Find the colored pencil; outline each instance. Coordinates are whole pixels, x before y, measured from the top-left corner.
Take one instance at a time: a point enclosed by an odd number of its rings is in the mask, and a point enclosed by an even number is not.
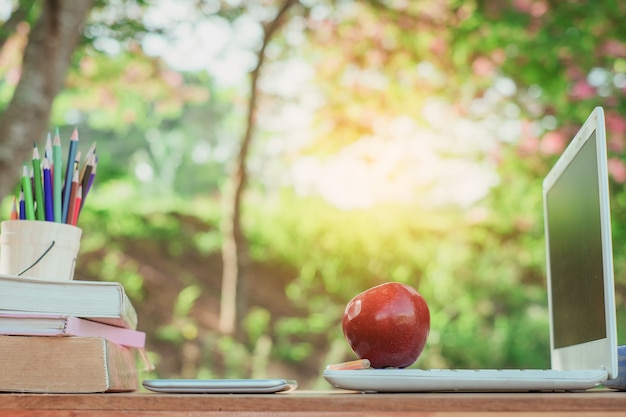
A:
[[[62,148],[59,134],[57,129],[52,147],[53,167],[52,175],[53,179],[53,200],[54,222],[62,222]]]
[[[94,154],[92,157],[92,163],[91,172],[88,178],[87,179],[86,185],[83,186],[83,192],[81,204],[81,210],[84,205],[88,194],[91,189],[92,186],[95,178],[97,167],[98,157]]]
[[[24,196],[23,191],[20,191],[19,203],[19,219],[21,220],[25,220],[26,218],[26,214]]]
[[[45,220],[45,215],[44,196],[43,192],[42,179],[41,162],[39,152],[36,142],[33,147],[32,159],[34,188],[36,205],[36,214],[37,220]]]
[[[10,216],[13,220],[17,219],[51,221],[76,225],[81,211],[94,180],[98,159],[96,153],[96,143],[93,142],[86,154],[81,165],[81,153],[78,149],[78,129],[74,128],[69,143],[67,166],[63,169],[63,158],[61,141],[58,127],[53,138],[51,134],[47,135],[42,158],[37,143],[33,143],[32,164],[24,163],[22,169],[19,198],[14,196]],[[65,178],[62,177],[65,170]]]
[[[82,198],[82,185],[79,184],[76,194],[74,204],[73,216],[71,224],[76,225],[77,223],[80,211]]]
[[[46,158],[50,160],[52,159],[52,141],[50,133],[48,133],[46,140],[44,151],[44,158]]]
[[[82,186],[85,193],[85,195],[88,190],[88,186],[93,169],[95,162],[95,156],[93,153],[90,158],[83,167],[79,181],[80,181]]]
[[[46,221],[54,221],[53,196],[52,183],[52,179],[48,159],[43,159],[43,186],[44,190],[45,218]]]
[[[81,183],[83,182],[83,178],[87,175],[86,172],[87,168],[88,168],[96,149],[96,144],[94,141],[85,156],[84,162],[79,176]]]
[[[48,159],[48,165],[50,170],[51,178],[54,178],[54,166],[52,148],[52,138],[50,133],[48,133],[44,150],[44,159]],[[45,196],[45,189],[44,191],[44,198]],[[50,185],[53,186],[53,183]],[[52,187],[51,190],[52,192]]]
[[[33,197],[33,193],[31,183],[30,175],[27,164],[23,164],[22,184],[22,188],[24,196],[25,206],[25,216],[26,220],[35,220],[34,206]]]
[[[81,151],[77,151],[74,162],[74,170],[78,170],[79,168],[81,156]]]
[[[78,180],[79,175],[77,170],[74,170],[71,184],[72,184],[69,195],[69,200],[71,204],[69,205],[66,224],[71,224],[74,218],[76,209],[75,202],[76,204],[76,194],[78,190],[79,184],[80,184]]]
[[[95,157],[96,156],[92,155],[89,161],[87,161],[83,168],[81,172],[80,181],[85,187],[89,180],[89,178],[93,169],[93,166],[95,162]]]
[[[65,182],[63,192],[62,219],[62,223],[67,223],[68,217],[68,213],[70,206],[70,197],[73,179],[73,171],[76,155],[78,144],[78,133],[76,128],[75,128],[70,139],[70,143],[69,147],[65,177]]]
[[[19,216],[17,209],[16,198],[17,197],[13,196],[12,209],[11,208],[10,219],[13,220],[18,220]]]

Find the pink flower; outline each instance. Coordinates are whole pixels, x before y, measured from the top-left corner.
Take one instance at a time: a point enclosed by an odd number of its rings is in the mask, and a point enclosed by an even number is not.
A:
[[[554,131],[552,132],[548,132],[543,138],[540,145],[541,152],[548,155],[553,155],[560,154],[564,150],[566,145],[566,141],[565,136],[561,133]]]
[[[484,77],[492,75],[494,71],[494,64],[488,59],[484,57],[477,57],[472,64],[472,69],[475,74],[479,76],[484,76]]]
[[[606,127],[609,132],[622,133],[626,133],[626,121],[621,115],[616,112],[607,112],[605,117]]]
[[[570,94],[574,99],[581,100],[587,99],[595,96],[596,92],[595,88],[590,85],[586,80],[581,80],[576,82],[572,88]]]
[[[622,160],[618,158],[609,158],[608,163],[608,169],[609,173],[617,183],[622,183],[626,182],[626,166]]]
[[[540,142],[538,138],[534,136],[528,136],[523,138],[520,142],[518,149],[521,155],[531,155],[537,153],[540,147]]]
[[[621,133],[617,133],[613,132],[608,135],[608,149],[613,152],[619,153],[623,152],[625,145],[625,135]]]
[[[602,47],[605,54],[614,57],[626,57],[626,45],[614,39],[607,40]]]

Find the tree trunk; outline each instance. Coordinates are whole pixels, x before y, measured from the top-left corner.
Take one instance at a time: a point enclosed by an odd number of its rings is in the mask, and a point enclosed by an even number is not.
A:
[[[0,116],[0,198],[9,194],[17,183],[21,173],[20,166],[31,157],[33,142],[44,140],[48,127],[50,114],[53,101],[62,88],[67,70],[70,64],[72,54],[81,35],[81,28],[92,6],[92,0],[44,0],[41,14],[31,31],[24,55],[20,79],[11,102]]]
[[[246,162],[256,125],[256,107],[258,95],[257,85],[260,73],[265,57],[265,51],[273,36],[283,23],[286,13],[298,0],[285,0],[275,19],[265,27],[263,42],[257,56],[257,64],[250,75],[251,86],[246,129],[241,144],[235,168],[230,176],[229,183],[225,189],[224,206],[221,228],[223,242],[222,247],[222,254],[223,266],[220,308],[219,329],[222,333],[231,334],[235,332],[237,318],[245,313],[247,305],[245,286],[246,271],[250,260],[246,240],[241,225],[241,211],[242,197],[247,181],[247,173]]]

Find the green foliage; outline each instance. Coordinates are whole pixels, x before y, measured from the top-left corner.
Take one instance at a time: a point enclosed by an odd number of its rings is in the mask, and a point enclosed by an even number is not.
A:
[[[242,324],[246,331],[248,339],[254,346],[260,338],[265,334],[270,333],[271,313],[263,307],[255,306],[251,310],[246,317],[242,320]]]
[[[200,296],[201,290],[197,285],[192,285],[185,288],[178,294],[178,298],[173,311],[174,315],[183,317],[189,315],[190,309],[192,308],[195,301]]]

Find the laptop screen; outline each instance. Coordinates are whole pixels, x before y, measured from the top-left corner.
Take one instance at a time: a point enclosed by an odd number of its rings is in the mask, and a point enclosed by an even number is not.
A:
[[[617,336],[613,269],[610,203],[604,113],[602,107],[596,107],[543,180],[544,215],[546,244],[548,300],[550,315],[551,366],[555,369],[605,369],[611,379],[617,375]]]
[[[603,262],[600,205],[600,196],[597,159],[596,133],[595,131],[576,154],[546,194],[547,222],[549,241],[551,280],[552,288],[551,295],[553,319],[553,341],[555,349],[604,338],[606,334]]]

